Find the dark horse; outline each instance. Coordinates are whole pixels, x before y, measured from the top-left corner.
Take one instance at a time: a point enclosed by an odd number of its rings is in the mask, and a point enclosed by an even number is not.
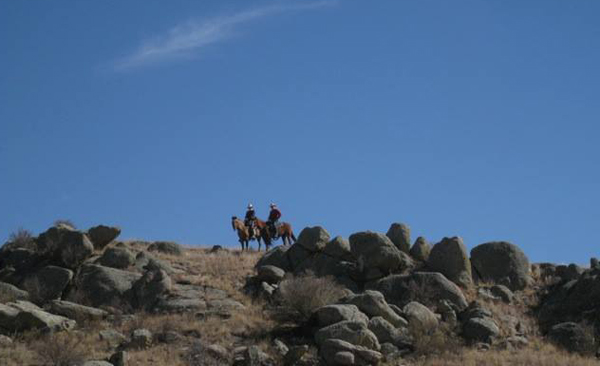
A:
[[[283,245],[289,245],[293,244],[296,240],[291,224],[284,222],[277,226],[275,235],[271,232],[271,228],[264,222],[260,222],[262,223],[257,225],[261,230],[261,234],[262,238],[265,243],[266,249],[268,250],[272,243],[272,241],[281,238],[283,242]]]

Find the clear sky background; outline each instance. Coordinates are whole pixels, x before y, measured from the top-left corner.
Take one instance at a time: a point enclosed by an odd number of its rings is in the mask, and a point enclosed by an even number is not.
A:
[[[600,0],[475,1],[417,0],[357,1],[52,1],[0,1],[0,242],[20,226],[38,234],[58,218],[70,219],[82,229],[98,223],[121,225],[124,238],[165,239],[193,245],[238,245],[229,217],[242,214],[250,201],[264,219],[271,201],[276,202],[298,233],[304,226],[323,225],[335,236],[364,230],[385,231],[393,221],[410,224],[414,238],[421,234],[434,243],[444,236],[462,235],[468,248],[490,240],[508,240],[522,247],[532,261],[587,263],[590,256],[600,256],[598,233],[600,225]]]

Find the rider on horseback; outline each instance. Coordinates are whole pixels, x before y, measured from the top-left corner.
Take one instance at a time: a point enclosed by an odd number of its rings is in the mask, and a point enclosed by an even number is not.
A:
[[[255,233],[254,229],[255,225],[256,216],[254,208],[252,204],[249,204],[246,211],[244,223],[249,229],[249,234],[251,238],[253,238]]]
[[[270,203],[270,212],[267,223],[274,237],[278,236],[277,235],[277,229],[278,221],[281,217],[281,213],[280,211],[274,203]]]

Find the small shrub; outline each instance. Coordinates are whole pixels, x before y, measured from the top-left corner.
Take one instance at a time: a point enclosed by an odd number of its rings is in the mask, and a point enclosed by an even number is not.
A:
[[[9,237],[9,240],[6,246],[10,246],[12,248],[23,248],[32,249],[35,244],[35,239],[31,232],[23,228],[19,228],[16,232],[12,233]]]
[[[63,219],[59,219],[54,222],[54,226],[65,226],[74,230],[77,228],[71,220]]]
[[[334,303],[341,298],[346,295],[345,289],[334,281],[332,277],[315,277],[314,274],[308,273],[308,274],[297,276],[290,276],[282,281],[279,288],[283,304],[297,312],[300,321],[307,321],[315,310],[323,306]]]
[[[58,333],[44,338],[34,344],[34,350],[45,363],[53,366],[80,366],[86,359],[86,350],[80,341],[79,337],[73,335],[68,333]]]

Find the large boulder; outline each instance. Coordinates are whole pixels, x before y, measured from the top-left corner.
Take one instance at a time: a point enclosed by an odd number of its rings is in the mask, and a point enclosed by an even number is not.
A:
[[[39,330],[45,332],[53,332],[73,329],[77,325],[75,321],[64,317],[48,313],[35,305],[26,301],[17,301],[13,303],[0,304],[0,328],[5,331],[12,332],[20,332],[34,330]]]
[[[465,321],[463,325],[462,331],[463,337],[469,341],[474,342],[481,342],[491,344],[496,337],[500,334],[500,330],[498,326],[495,321],[491,318],[487,317],[473,317]]]
[[[465,287],[472,285],[471,265],[465,245],[460,237],[447,238],[447,237],[432,247],[427,263],[429,269],[433,272],[440,272],[447,278],[460,286]]]
[[[329,339],[339,339],[350,343],[354,345],[361,346],[374,350],[380,350],[380,345],[376,336],[371,332],[363,322],[355,321],[343,321],[320,329],[315,334],[315,342],[321,347],[325,341]]]
[[[323,250],[326,245],[330,239],[330,235],[324,228],[319,226],[313,227],[307,227],[302,230],[297,239],[297,243],[309,251],[314,252]]]
[[[269,284],[277,284],[282,280],[285,275],[285,271],[282,269],[275,266],[269,265],[265,265],[267,266],[262,266],[257,268],[257,277],[259,281],[263,281]]]
[[[31,310],[27,311],[20,311],[15,320],[16,322],[16,329],[19,331],[40,330],[44,332],[54,332],[73,329],[76,325],[76,321],[57,315],[51,314],[41,310]]]
[[[320,346],[319,352],[328,365],[346,365],[365,366],[378,365],[383,358],[382,354],[367,347],[362,347],[340,339],[326,339]]]
[[[125,269],[135,264],[136,258],[132,252],[126,248],[118,247],[112,247],[106,249],[101,257],[99,258],[98,263],[103,266],[115,268],[120,269]]]
[[[61,298],[63,293],[73,278],[73,271],[65,268],[54,266],[46,266],[25,279],[22,286],[28,289],[33,301],[43,303],[47,301]]]
[[[326,305],[316,310],[313,315],[320,327],[323,327],[344,321],[350,321],[359,322],[367,325],[370,319],[358,309],[355,305],[347,304],[343,305],[338,303],[334,305]]]
[[[289,247],[286,253],[288,259],[289,265],[292,270],[296,270],[298,267],[302,266],[305,261],[314,254],[303,246],[297,243],[295,243]]]
[[[410,247],[410,227],[405,224],[401,223],[393,223],[390,227],[386,235],[398,249],[408,254]]]
[[[561,283],[549,288],[549,294],[542,298],[540,310],[538,314],[540,323],[544,329],[554,325],[558,322],[575,321],[580,321],[595,322],[595,315],[600,311],[600,274],[598,270],[587,271],[579,278],[563,283]]]
[[[28,275],[46,259],[43,256],[32,248],[12,247],[4,245],[0,250],[0,281],[6,282],[17,286],[27,274]]]
[[[286,254],[290,248],[289,246],[278,246],[266,252],[258,261],[254,268],[256,268],[267,265],[272,265],[280,268],[287,272],[291,270],[290,263]]]
[[[0,282],[0,303],[9,302],[17,300],[29,300],[29,292],[22,290],[15,286],[11,284],[3,282]]]
[[[403,311],[408,320],[411,327],[415,327],[421,330],[428,331],[433,330],[437,327],[439,323],[437,318],[434,313],[425,306],[417,302],[413,301],[414,302],[410,302],[404,306]]]
[[[167,254],[179,256],[183,254],[183,248],[178,244],[174,242],[158,241],[154,242],[148,246],[148,251],[156,251]]]
[[[409,253],[413,259],[423,262],[427,261],[429,257],[431,249],[430,245],[424,237],[418,237],[415,242],[411,248]]]
[[[135,266],[139,271],[154,270],[163,270],[169,274],[176,273],[176,270],[167,262],[156,258],[152,255],[146,252],[142,251],[137,254],[135,258]]]
[[[369,289],[373,289],[381,292],[389,303],[394,304],[401,307],[412,301],[417,301],[423,304],[431,305],[435,305],[443,300],[448,300],[457,310],[461,310],[467,307],[467,302],[460,288],[440,273],[434,272],[415,272],[408,275],[392,275],[372,283],[367,284]]]
[[[15,319],[19,312],[19,310],[12,307],[7,304],[0,304],[0,333],[11,332],[15,332]]]
[[[354,257],[363,265],[365,269],[377,269],[385,274],[403,271],[412,266],[412,261],[409,256],[397,248],[388,237],[382,234],[368,231],[352,234],[349,239],[351,250]]]
[[[75,269],[80,265],[94,253],[94,246],[86,235],[81,232],[64,225],[52,227],[38,237],[36,243],[40,252],[51,258],[53,264],[71,269]]]
[[[51,313],[63,316],[78,321],[89,321],[100,320],[108,316],[108,312],[100,309],[86,306],[66,301],[58,300],[54,300],[49,304],[48,308]]]
[[[331,276],[336,277],[349,276],[352,269],[344,264],[347,262],[343,262],[338,259],[322,253],[315,253],[310,257],[295,268],[295,273],[312,273],[318,276]]]
[[[95,249],[100,250],[102,249],[111,242],[119,236],[121,232],[121,228],[102,225],[98,225],[89,229],[87,234]]]
[[[75,287],[71,296],[92,306],[97,307],[104,305],[112,306],[132,303],[133,297],[132,289],[133,285],[141,276],[140,274],[97,265],[91,264],[87,264],[82,266],[74,280]]]
[[[153,308],[159,301],[167,296],[171,290],[172,286],[171,278],[169,276],[164,270],[156,270],[154,271],[146,271],[142,277],[134,283],[132,289],[135,296],[135,303],[138,308],[143,308],[147,310],[152,310]]]
[[[348,240],[340,236],[336,236],[336,237],[327,243],[323,249],[323,253],[333,257],[338,258],[345,261],[353,261],[354,259],[351,250],[350,245]]]
[[[406,348],[410,347],[412,343],[412,339],[408,328],[397,328],[383,318],[378,316],[379,317],[374,317],[369,321],[368,328],[370,330],[375,334],[380,344],[386,343],[390,343],[399,348]]]
[[[591,353],[594,349],[594,345],[595,343],[593,330],[586,331],[586,329],[577,323],[571,322],[555,324],[550,330],[548,337],[554,343],[571,352],[576,352],[584,354]]]
[[[404,327],[408,325],[407,321],[394,311],[386,301],[382,293],[371,290],[366,290],[364,293],[351,295],[341,300],[344,303],[356,305],[360,311],[371,317],[382,317],[396,327]]]
[[[529,270],[530,270],[529,260],[521,249],[515,245],[507,242],[489,242],[475,247],[471,251],[471,262],[478,278],[483,281],[488,282],[492,282],[505,285],[514,291],[524,289],[530,282]]]

